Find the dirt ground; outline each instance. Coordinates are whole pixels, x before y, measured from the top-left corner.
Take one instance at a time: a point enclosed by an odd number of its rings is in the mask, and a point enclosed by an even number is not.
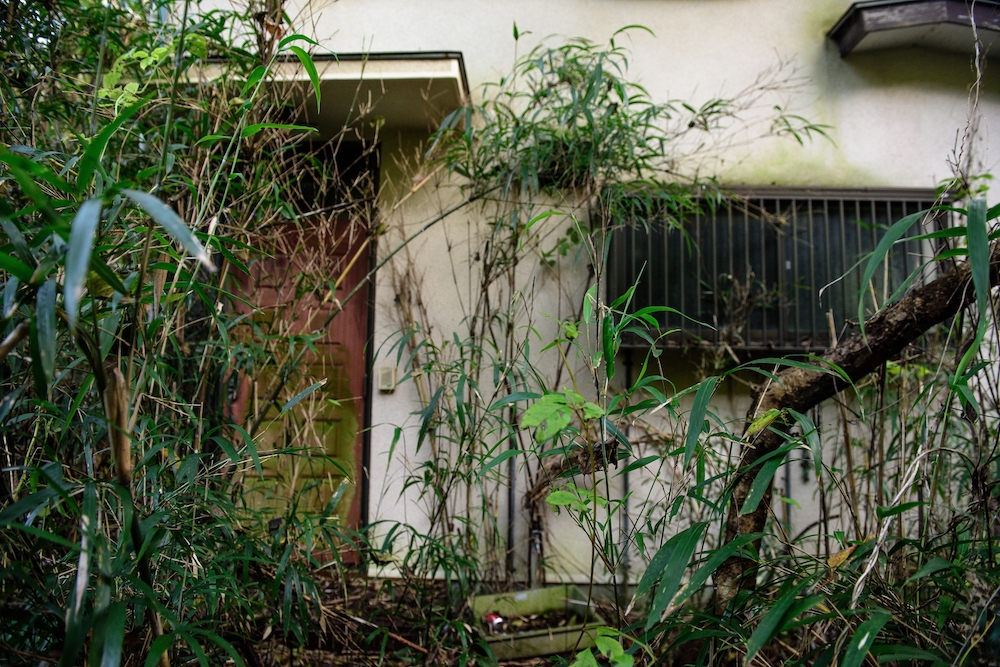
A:
[[[310,647],[303,649],[291,649],[279,636],[265,636],[252,647],[239,647],[249,667],[329,667],[360,666],[400,667],[404,665],[455,665],[461,663],[464,651],[467,665],[488,665],[492,663],[477,645],[463,651],[461,634],[472,642],[484,634],[483,624],[472,618],[467,608],[452,609],[447,591],[441,582],[422,582],[420,586],[397,580],[377,580],[359,578],[351,582],[335,581],[324,582],[322,635],[310,639]],[[525,618],[508,620],[502,630],[512,632],[524,631],[544,622],[565,623],[570,619]],[[554,664],[552,656],[499,662],[500,667],[548,667]],[[460,634],[450,628],[448,619],[463,618],[464,632]]]

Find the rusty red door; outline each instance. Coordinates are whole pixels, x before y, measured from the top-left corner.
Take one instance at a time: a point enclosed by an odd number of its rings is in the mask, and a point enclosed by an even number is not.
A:
[[[241,379],[239,393],[233,404],[233,419],[250,427],[259,423],[257,439],[264,472],[262,480],[249,473],[245,476],[248,503],[268,513],[281,514],[293,503],[299,511],[317,514],[331,510],[351,528],[361,526],[362,438],[366,376],[365,345],[368,312],[365,286],[345,304],[346,296],[365,278],[369,269],[368,239],[361,226],[344,220],[302,228],[289,223],[262,242],[270,256],[253,263],[248,274],[237,274],[237,290],[247,302],[237,307],[248,316],[247,327],[265,351],[266,362]],[[320,380],[326,382],[283,413],[281,407]],[[340,493],[342,498],[332,509],[330,500]]]

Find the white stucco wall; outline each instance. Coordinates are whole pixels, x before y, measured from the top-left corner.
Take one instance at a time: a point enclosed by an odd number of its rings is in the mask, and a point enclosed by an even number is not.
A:
[[[415,3],[404,0],[340,0],[309,3],[315,33],[325,48],[338,52],[379,51],[462,51],[471,88],[477,96],[481,85],[507,74],[517,52],[523,54],[543,40],[579,36],[604,44],[616,29],[633,23],[648,27],[656,36],[635,29],[618,39],[632,50],[630,75],[648,90],[654,100],[683,99],[699,102],[717,96],[732,96],[747,86],[764,70],[784,60],[796,67],[803,86],[786,101],[809,120],[830,125],[834,143],[816,141],[801,148],[793,141],[769,142],[733,150],[719,174],[724,182],[907,187],[932,187],[949,175],[946,159],[967,119],[967,90],[973,79],[969,56],[915,49],[857,54],[842,60],[826,33],[851,4],[849,0],[663,0],[439,1]],[[1000,155],[1000,137],[989,132],[990,119],[1000,119],[1000,76],[987,71],[981,109],[986,121],[980,155],[986,171],[994,170]],[[523,35],[516,46],[511,33],[514,21]]]
[[[741,141],[760,133],[753,129],[734,135],[733,145],[706,166],[725,184],[932,188],[950,175],[949,162],[969,118],[969,89],[974,77],[967,55],[915,49],[858,54],[842,59],[825,34],[850,5],[850,0],[444,0],[419,2],[408,0],[319,0],[289,10],[326,50],[336,52],[461,51],[475,99],[484,84],[508,73],[517,53],[525,53],[541,41],[579,36],[604,43],[618,27],[641,23],[656,35],[635,29],[617,39],[631,50],[629,77],[646,87],[655,102],[681,98],[697,104],[714,97],[735,95],[781,61],[789,64],[799,85],[794,90],[766,100],[828,127],[830,141],[818,137],[802,146],[789,137]],[[401,495],[406,460],[416,461],[416,397],[410,384],[403,384],[392,394],[374,394],[370,521],[405,521],[419,526],[427,509],[412,491]],[[406,251],[420,269],[423,294],[439,332],[459,326],[462,318],[461,300],[469,296],[454,278],[466,270],[470,228],[463,213],[435,225]],[[392,206],[412,185],[412,157],[421,153],[424,136],[386,132],[382,138],[382,206],[393,229],[416,230],[456,200],[457,192],[438,180],[427,183],[401,207]],[[1000,77],[995,70],[986,73],[980,99],[980,137],[975,145],[976,171],[996,171],[1000,155]],[[578,530],[566,521],[550,523],[554,570],[571,579],[589,576],[589,546]],[[384,271],[377,281],[378,300],[374,344],[377,349],[400,328],[389,274]],[[719,411],[735,422],[746,409],[747,393],[737,388],[717,402]],[[539,312],[558,314],[563,302],[540,289]],[[803,509],[792,512],[800,528],[809,522],[811,495],[798,489]],[[516,538],[523,568],[526,529],[521,516]],[[396,427],[404,427],[391,466],[387,458]],[[515,21],[523,36],[516,45],[511,32]],[[394,237],[386,237],[379,250],[387,253]],[[383,355],[375,368],[395,362]],[[499,521],[505,522],[507,507],[501,503]],[[633,490],[651,481],[635,479]]]

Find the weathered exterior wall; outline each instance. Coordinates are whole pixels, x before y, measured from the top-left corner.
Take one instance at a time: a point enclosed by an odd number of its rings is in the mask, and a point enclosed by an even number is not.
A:
[[[685,99],[697,104],[715,96],[733,96],[753,82],[761,72],[784,60],[793,64],[799,88],[772,101],[814,122],[829,125],[830,142],[819,137],[801,147],[791,136],[743,142],[758,131],[752,128],[735,136],[731,145],[706,166],[724,184],[932,188],[951,175],[948,163],[968,121],[969,89],[974,77],[968,56],[917,49],[859,54],[842,59],[825,34],[850,5],[850,0],[492,0],[488,1],[322,0],[310,3],[300,16],[310,15],[308,29],[326,49],[336,52],[381,51],[461,51],[474,97],[481,96],[481,85],[508,73],[517,52],[524,53],[540,41],[579,36],[604,43],[617,28],[630,24],[646,25],[656,36],[635,29],[617,39],[631,49],[629,77],[645,86],[654,100]],[[370,521],[405,521],[419,526],[425,510],[413,492],[401,495],[404,459],[414,457],[416,396],[408,383],[391,394],[374,393]],[[405,251],[422,270],[422,293],[440,332],[461,326],[461,301],[470,295],[460,276],[468,269],[469,243],[476,230],[467,213],[459,213],[429,230]],[[412,156],[421,154],[426,136],[388,133],[382,136],[382,198],[389,228],[415,230],[457,200],[459,193],[435,177],[397,209],[393,203],[413,185]],[[589,544],[581,532],[564,520],[550,523],[553,569],[567,578],[585,578],[590,572]],[[980,102],[983,132],[975,147],[976,170],[994,171],[1000,154],[1000,133],[990,133],[990,125],[1000,119],[1000,74],[994,69],[985,74]],[[374,345],[378,348],[400,327],[389,272],[379,275]],[[538,270],[524,269],[524,285],[536,285],[537,312],[565,318],[567,304]],[[745,388],[735,385],[721,389],[717,407],[735,429],[749,402]],[[792,510],[799,529],[807,523],[813,495],[798,480],[791,487],[803,510]],[[576,299],[586,284],[585,266],[564,265],[563,286],[579,280]],[[523,562],[527,528],[521,522],[516,533],[520,558]],[[405,427],[390,464],[389,449],[396,426]],[[654,482],[636,477],[630,484],[633,491]],[[515,46],[511,29],[515,20],[523,36]],[[379,251],[388,252],[397,237],[385,237]],[[553,335],[552,324],[538,317],[541,330]],[[374,366],[395,365],[384,353]],[[677,372],[679,387],[693,375]],[[837,412],[824,411],[824,419],[831,424]],[[505,521],[507,508],[501,501],[499,522]],[[684,363],[667,366],[680,371]]]
[[[636,30],[618,39],[632,48],[631,76],[645,86],[655,100],[686,99],[696,102],[720,95],[731,96],[751,83],[762,71],[782,60],[792,61],[805,83],[789,105],[814,122],[830,124],[833,143],[817,141],[800,148],[792,139],[734,148],[718,172],[724,183],[930,187],[949,175],[946,159],[967,119],[967,90],[973,79],[969,56],[918,49],[852,55],[843,61],[825,34],[852,3],[848,0],[615,0],[573,0],[485,2],[428,2],[340,0],[332,3],[314,2],[315,32],[325,47],[337,51],[462,51],[471,87],[477,96],[484,81],[494,81],[508,71],[516,53],[511,27],[515,21],[523,35],[516,48],[521,54],[551,36],[584,37],[603,44],[617,28],[636,23],[650,28],[655,36]],[[993,68],[984,82],[983,115],[988,119],[1000,112],[1000,74]],[[992,151],[981,151],[988,171],[995,163],[999,139],[995,135],[987,139]]]

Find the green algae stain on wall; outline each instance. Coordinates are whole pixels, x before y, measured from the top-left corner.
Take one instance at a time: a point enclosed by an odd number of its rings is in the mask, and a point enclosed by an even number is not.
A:
[[[720,171],[720,180],[727,185],[766,185],[847,187],[889,185],[888,183],[880,183],[876,175],[849,162],[838,147],[825,138],[817,137],[803,146],[793,141],[782,141],[775,143],[760,142],[747,159]]]
[[[811,0],[807,2],[795,3],[803,6],[803,31],[811,38],[819,40],[825,40],[827,34],[841,17],[845,14],[852,4],[852,0]]]

